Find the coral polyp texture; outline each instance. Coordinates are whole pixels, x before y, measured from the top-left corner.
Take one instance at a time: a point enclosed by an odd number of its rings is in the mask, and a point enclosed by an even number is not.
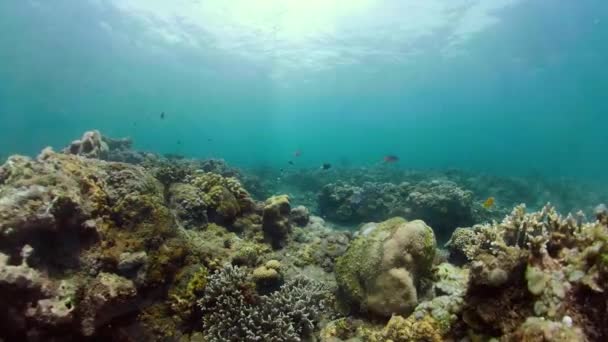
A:
[[[0,337],[4,341],[70,341],[79,340],[170,341],[322,341],[404,342],[421,341],[608,341],[608,210],[605,205],[584,205],[585,212],[561,215],[554,206],[547,205],[528,210],[524,204],[507,209],[505,204],[490,205],[477,192],[485,188],[459,172],[440,175],[400,171],[396,169],[299,170],[282,176],[293,187],[277,187],[276,179],[250,170],[237,170],[221,160],[199,160],[134,151],[130,139],[111,139],[92,130],[60,153],[45,148],[37,158],[13,155],[0,168]],[[480,181],[497,193],[538,201],[519,183],[478,176]],[[246,186],[253,186],[258,197],[251,196]]]

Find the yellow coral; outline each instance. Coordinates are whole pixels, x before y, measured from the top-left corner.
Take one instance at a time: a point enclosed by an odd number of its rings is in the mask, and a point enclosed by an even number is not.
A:
[[[441,342],[443,339],[437,327],[437,322],[430,316],[425,316],[419,320],[412,316],[405,318],[401,316],[393,316],[383,330],[377,334],[373,334],[370,340],[374,342],[378,341],[409,342]]]
[[[276,269],[269,268],[265,266],[260,266],[253,271],[253,277],[256,282],[260,281],[264,281],[277,279],[279,278],[279,274]]]
[[[279,271],[282,266],[280,261],[273,259],[268,261],[267,261],[265,265],[268,269],[273,269]]]

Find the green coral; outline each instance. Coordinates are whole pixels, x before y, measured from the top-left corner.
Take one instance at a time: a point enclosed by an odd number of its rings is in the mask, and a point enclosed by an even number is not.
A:
[[[249,194],[237,179],[230,177],[224,177],[218,174],[206,172],[188,178],[188,182],[198,189],[203,200],[206,205],[211,211],[210,216],[216,216],[221,221],[231,223],[235,220],[237,216],[251,208],[253,203]]]
[[[397,315],[392,317],[386,326],[381,332],[373,333],[366,336],[365,340],[369,342],[384,342],[388,341],[395,342],[440,342],[444,340],[437,326],[437,322],[432,317],[428,316],[418,319],[412,316],[406,318]]]
[[[435,256],[436,244],[432,229],[423,222],[419,220],[408,222],[402,218],[394,218],[365,229],[364,233],[353,241],[344,255],[338,258],[336,265],[336,277],[340,290],[342,301],[362,311],[369,311],[380,316],[389,316],[394,313],[404,314],[411,313],[418,301],[418,290],[422,290],[424,279],[430,277],[432,264]]]
[[[262,226],[265,237],[275,248],[283,247],[286,243],[288,235],[291,231],[291,226],[289,218],[291,208],[288,195],[280,195],[278,196],[274,196],[266,200],[263,210],[263,217]]]
[[[208,269],[204,266],[202,266],[194,272],[182,277],[189,278],[185,286],[186,287],[175,287],[170,294],[170,304],[173,311],[183,319],[189,319],[196,308],[196,300],[201,297],[206,287],[209,274]]]

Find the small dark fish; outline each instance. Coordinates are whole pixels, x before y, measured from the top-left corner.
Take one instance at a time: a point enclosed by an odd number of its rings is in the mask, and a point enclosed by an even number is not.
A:
[[[321,167],[322,170],[326,170],[330,169],[332,165],[328,163],[324,163]]]
[[[160,117],[161,120],[164,120],[165,118],[165,112],[161,112]]]
[[[294,162],[292,161],[288,161],[289,166],[290,165],[294,165]]]
[[[137,126],[137,122],[134,122],[133,125],[135,128]]]
[[[300,157],[302,153],[301,150],[300,151],[299,149],[294,152],[294,157]]]
[[[182,144],[181,140],[177,140],[177,145],[181,145]]]
[[[394,155],[388,155],[383,158],[384,163],[394,163],[399,161],[399,157],[398,157]]]
[[[285,171],[283,170],[285,169],[281,168],[279,170],[281,173]]]
[[[214,140],[210,138],[207,139],[208,142],[212,142]]]

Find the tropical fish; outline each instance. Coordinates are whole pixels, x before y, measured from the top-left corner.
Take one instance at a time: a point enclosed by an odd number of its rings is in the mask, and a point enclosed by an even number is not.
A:
[[[292,161],[288,161],[289,166],[290,165],[294,165],[294,162]]]
[[[321,167],[322,170],[327,170],[331,168],[331,164],[329,163],[323,163],[323,165]]]
[[[161,112],[160,117],[161,120],[165,119],[165,112]]]
[[[394,155],[388,155],[383,158],[384,163],[394,163],[399,161],[399,157]]]
[[[300,157],[301,155],[301,150],[296,150],[294,153],[294,157]]]
[[[495,201],[494,197],[489,197],[483,202],[482,206],[487,209],[491,208],[494,205]]]

